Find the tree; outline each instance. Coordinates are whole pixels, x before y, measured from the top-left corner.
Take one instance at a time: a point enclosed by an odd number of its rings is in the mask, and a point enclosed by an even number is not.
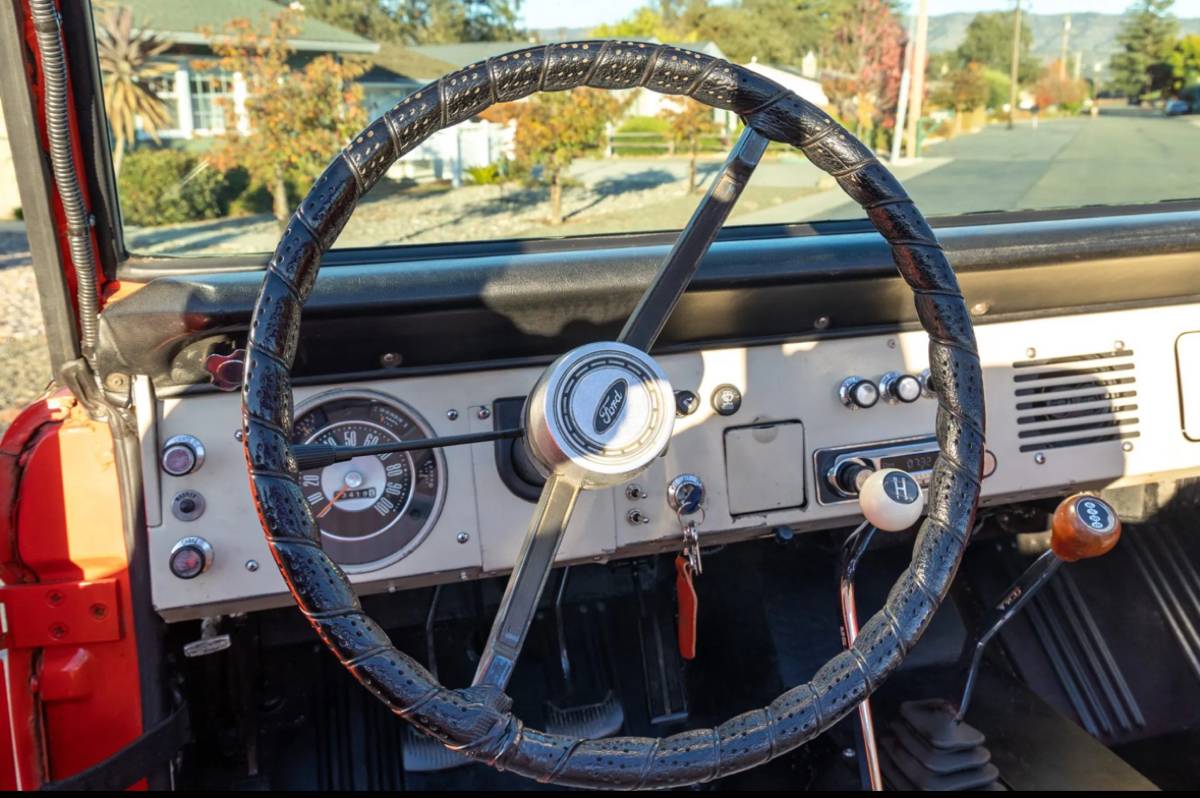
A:
[[[1170,89],[1173,78],[1169,61],[1175,41],[1178,23],[1169,12],[1175,0],[1138,0],[1127,12],[1117,40],[1121,48],[1111,59],[1112,85],[1131,99],[1139,101],[1146,95]]]
[[[636,10],[625,20],[593,29],[592,34],[604,38],[655,38],[660,41],[677,42],[716,40],[725,54],[734,61],[744,62],[754,58],[767,63],[798,64],[808,51],[819,51],[830,28],[829,22],[832,11],[854,0],[734,0],[728,3],[720,3],[709,0],[660,0]]]
[[[1087,83],[1081,79],[1070,77],[1068,70],[1063,69],[1061,62],[1056,59],[1048,64],[1043,74],[1034,87],[1035,100],[1038,106],[1042,108],[1057,106],[1067,109],[1077,109],[1088,96]]]
[[[1176,44],[1170,55],[1168,60],[1171,70],[1173,92],[1178,93],[1191,86],[1200,84],[1200,35],[1191,34],[1181,38]]]
[[[997,70],[1006,75],[1011,74],[1014,24],[1013,12],[977,13],[967,27],[964,39],[955,52],[959,67],[974,63]],[[1025,83],[1036,80],[1041,71],[1039,63],[1031,51],[1033,36],[1027,16],[1023,16],[1021,24],[1020,51],[1018,62],[1018,83]]]
[[[139,119],[143,130],[158,142],[158,130],[170,124],[169,110],[153,89],[155,80],[175,73],[175,65],[157,59],[171,46],[169,42],[143,30],[134,30],[132,13],[128,7],[120,6],[104,10],[97,33],[97,49],[102,75],[104,101],[113,137],[113,170],[119,175],[127,145],[136,141],[137,123]]]
[[[834,8],[826,60],[829,70],[822,86],[844,120],[854,119],[853,126],[858,137],[869,139],[873,130],[893,124],[898,95],[905,36],[903,29],[887,0],[845,0]]]
[[[224,146],[213,152],[218,168],[244,167],[252,180],[266,186],[273,196],[273,213],[282,230],[290,214],[288,184],[313,179],[322,167],[365,123],[361,87],[352,81],[365,70],[364,64],[339,60],[326,53],[298,66],[288,41],[299,31],[300,14],[290,9],[270,19],[262,34],[249,19],[239,18],[228,21],[222,36],[209,36],[219,60],[197,64],[202,68],[216,67],[228,73],[240,73],[247,85],[245,108],[249,130],[244,136],[232,125]]]
[[[964,112],[985,106],[989,98],[991,90],[984,68],[978,63],[972,62],[957,70],[950,72],[933,92],[931,98],[933,102],[952,108],[955,113],[952,134],[957,135],[962,129],[962,116]]]
[[[635,39],[657,38],[661,41],[677,41],[677,31],[671,27],[660,12],[648,6],[637,9],[627,18],[610,24],[603,24],[591,30],[589,36],[598,38]]]
[[[517,18],[521,0],[369,0],[303,0],[304,12],[310,16],[377,41],[393,41],[409,43],[449,43],[467,41],[499,41],[519,38]],[[294,0],[275,0],[280,4],[290,6]]]
[[[488,121],[516,123],[515,144],[517,161],[526,165],[541,167],[543,180],[549,185],[550,201],[550,223],[557,224],[563,221],[562,202],[563,178],[570,164],[583,154],[600,146],[607,123],[618,115],[624,104],[607,91],[581,88],[566,92],[539,93],[523,101],[492,107],[482,114]]]
[[[398,14],[394,3],[385,3],[380,0],[302,0],[303,10],[306,16],[323,21],[340,28],[377,41],[397,41],[402,39],[406,31],[403,18]],[[276,0],[281,5],[290,6],[293,0]]]
[[[670,101],[676,108],[665,107],[662,115],[667,119],[673,138],[678,142],[684,142],[688,145],[689,157],[689,170],[688,193],[695,191],[697,184],[697,160],[700,136],[717,131],[718,127],[713,117],[713,108],[688,98],[675,98]]]

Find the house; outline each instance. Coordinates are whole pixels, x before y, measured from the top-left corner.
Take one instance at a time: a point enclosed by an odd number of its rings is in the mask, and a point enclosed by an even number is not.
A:
[[[260,25],[283,12],[285,7],[268,0],[118,0],[132,11],[135,28],[147,31],[172,44],[162,58],[175,63],[175,71],[155,80],[155,92],[167,104],[170,126],[158,132],[161,138],[182,139],[221,135],[232,125],[245,133],[248,128],[244,107],[247,86],[240,75],[199,67],[196,63],[213,54],[209,44],[215,31],[218,35],[228,20],[242,16]],[[299,32],[288,42],[301,58],[330,53],[340,55],[366,57],[374,56],[381,47],[375,42],[315,19],[303,18]],[[402,76],[388,75],[383,68],[374,76],[377,85],[385,80],[395,81]],[[226,109],[231,106],[236,119],[226,119]]]
[[[384,41],[372,58],[373,66],[356,81],[364,87],[364,104],[370,117],[377,117],[405,96],[457,69],[456,65],[418,51],[418,49]]]
[[[805,100],[819,107],[828,107],[830,102],[819,81],[809,76],[805,76],[804,72],[815,73],[815,61],[811,66],[806,55],[806,64],[799,70],[785,66],[762,63],[754,58],[744,66],[792,91]]]

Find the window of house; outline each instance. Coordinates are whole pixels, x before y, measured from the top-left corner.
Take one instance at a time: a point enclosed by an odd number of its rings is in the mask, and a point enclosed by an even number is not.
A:
[[[150,81],[149,87],[161,101],[168,120],[160,132],[171,132],[180,130],[179,96],[177,91],[176,76],[174,72],[163,75],[153,77]]]
[[[190,77],[190,88],[193,130],[221,132],[225,131],[227,114],[232,112],[234,85],[232,76],[226,73],[214,72],[193,72]]]

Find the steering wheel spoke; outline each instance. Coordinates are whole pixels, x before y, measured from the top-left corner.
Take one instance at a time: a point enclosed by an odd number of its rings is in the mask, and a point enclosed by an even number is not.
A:
[[[472,685],[484,684],[503,689],[507,686],[534,616],[580,490],[579,486],[558,475],[551,475],[545,484],[515,567],[510,577],[473,680]]]
[[[768,140],[748,125],[735,144],[722,169],[670,250],[618,337],[618,341],[648,352],[656,340],[744,189],[766,150]]]

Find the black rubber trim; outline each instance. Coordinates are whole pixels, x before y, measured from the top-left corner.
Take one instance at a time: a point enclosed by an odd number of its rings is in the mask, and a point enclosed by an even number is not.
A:
[[[355,379],[534,362],[588,341],[614,338],[670,243],[635,235],[623,246],[573,247],[563,251],[508,254],[502,245],[489,245],[491,254],[440,259],[382,260],[323,268],[306,306],[295,374],[298,380]],[[852,232],[818,236],[740,238],[716,242],[661,337],[658,351],[742,342],[804,339],[916,328],[919,319],[879,233]],[[988,307],[975,322],[1189,301],[1200,297],[1200,274],[1193,252],[1200,252],[1200,212],[947,229],[939,233],[947,255],[956,265],[968,304]],[[159,392],[209,380],[201,365],[207,348],[243,346],[261,270],[161,277],[105,310],[101,331],[103,368],[151,375]],[[396,344],[402,346],[403,368],[380,370],[379,357]]]

